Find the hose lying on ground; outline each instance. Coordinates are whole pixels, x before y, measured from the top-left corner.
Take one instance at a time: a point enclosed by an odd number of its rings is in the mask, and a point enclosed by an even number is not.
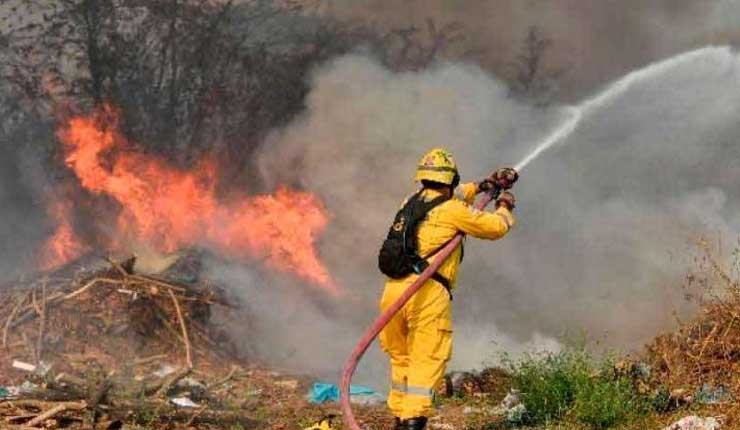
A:
[[[382,330],[395,315],[439,268],[463,239],[464,234],[459,232],[447,245],[440,250],[432,263],[422,272],[414,283],[408,287],[401,297],[380,315],[364,335],[351,354],[345,365],[341,376],[340,389],[340,402],[344,423],[352,430],[361,430],[355,418],[351,408],[349,391],[352,377],[360,360],[372,342]],[[485,194],[483,198],[477,203],[476,208],[482,210],[493,200],[497,198],[502,189],[496,187]]]

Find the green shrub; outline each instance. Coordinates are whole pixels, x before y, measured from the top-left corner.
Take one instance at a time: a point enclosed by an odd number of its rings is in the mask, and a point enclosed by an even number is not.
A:
[[[589,379],[585,384],[578,387],[572,409],[575,420],[593,429],[607,429],[629,421],[641,415],[647,411],[648,403],[647,399],[637,394],[631,381],[625,378],[610,379],[601,376]]]
[[[519,391],[519,396],[527,411],[525,417],[526,424],[535,425],[547,425],[557,421],[567,414],[569,419],[575,420],[580,424],[593,429],[605,429],[623,424],[639,416],[649,408],[649,401],[637,393],[631,381],[627,378],[615,378],[611,359],[597,361],[583,349],[569,349],[556,353],[530,354],[515,362],[507,360],[512,377],[512,387]]]
[[[567,351],[555,354],[551,353],[534,354],[528,355],[518,362],[511,363],[512,381],[513,387],[519,391],[519,396],[527,411],[525,419],[528,424],[546,424],[557,420],[569,410],[576,398],[577,387],[584,384],[589,377],[591,369],[589,357],[585,353],[578,351]]]

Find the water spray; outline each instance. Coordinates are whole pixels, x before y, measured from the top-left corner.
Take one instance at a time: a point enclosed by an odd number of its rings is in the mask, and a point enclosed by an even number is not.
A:
[[[535,149],[513,167],[519,172],[540,155],[557,143],[564,140],[572,134],[584,118],[624,93],[633,83],[652,78],[673,68],[690,62],[700,60],[713,54],[726,53],[729,47],[707,47],[687,52],[649,65],[642,69],[630,73],[608,86],[605,90],[575,106],[565,107],[568,118],[538,144]],[[341,376],[340,389],[341,395],[340,402],[345,424],[352,430],[360,430],[351,408],[349,390],[352,377],[360,360],[374,339],[395,315],[439,268],[442,264],[460,243],[465,235],[459,232],[449,243],[438,252],[434,260],[407,289],[396,302],[380,315],[368,330],[353,351],[346,363]],[[495,188],[485,194],[476,205],[477,209],[482,210],[493,200],[497,198],[502,189]]]
[[[557,143],[565,139],[575,130],[582,119],[612,101],[617,97],[621,95],[635,83],[651,78],[675,67],[698,60],[713,54],[728,53],[730,47],[715,47],[711,46],[680,54],[665,60],[653,63],[639,70],[631,72],[608,86],[605,90],[575,106],[565,107],[569,118],[561,124],[551,133],[528,155],[513,167],[519,172],[542,153]]]

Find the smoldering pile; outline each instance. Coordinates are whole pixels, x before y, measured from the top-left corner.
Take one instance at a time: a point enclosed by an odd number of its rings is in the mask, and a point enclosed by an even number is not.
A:
[[[162,421],[170,425],[228,423],[251,427],[254,423],[240,412],[230,412],[209,402],[220,386],[234,378],[238,368],[235,350],[220,328],[211,318],[213,309],[226,313],[235,306],[222,290],[199,277],[199,253],[190,252],[169,263],[169,267],[157,276],[136,272],[136,258],[119,261],[109,260],[102,266],[90,261],[79,261],[52,272],[17,281],[2,289],[2,349],[0,356],[0,418],[3,428],[73,428],[82,425],[92,428],[118,428],[125,422],[139,422],[146,414],[141,411],[158,411],[151,424]],[[190,377],[195,372],[199,373],[200,381]]]

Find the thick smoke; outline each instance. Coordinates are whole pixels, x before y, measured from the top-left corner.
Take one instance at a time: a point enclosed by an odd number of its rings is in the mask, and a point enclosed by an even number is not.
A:
[[[673,311],[683,306],[681,286],[693,240],[708,233],[733,238],[740,224],[737,200],[740,180],[737,114],[740,107],[740,65],[736,54],[718,48],[692,62],[632,86],[624,95],[587,118],[569,139],[528,166],[515,190],[519,198],[519,224],[511,234],[495,244],[469,238],[454,307],[457,331],[454,367],[474,367],[494,357],[494,351],[557,347],[556,337],[584,330],[614,347],[633,348],[673,324]],[[271,343],[290,345],[304,370],[335,371],[362,331],[374,317],[383,282],[374,257],[399,202],[415,188],[412,179],[417,159],[432,146],[447,146],[456,154],[465,181],[477,179],[497,166],[516,163],[563,119],[562,108],[535,109],[513,100],[502,83],[473,65],[443,64],[425,72],[394,74],[363,54],[336,59],[315,74],[306,114],[269,138],[261,155],[265,179],[274,183],[297,182],[320,195],[335,218],[322,239],[321,252],[340,284],[350,292],[349,298],[338,303],[299,301],[285,312],[266,305]],[[277,296],[281,293],[253,288],[251,294]],[[381,375],[379,368],[364,369],[369,378]],[[378,362],[371,358],[364,366],[376,366]]]
[[[518,53],[529,26],[537,26],[543,35],[554,42],[546,59],[545,69],[564,72],[559,80],[563,97],[573,101],[603,83],[654,60],[710,43],[739,43],[740,39],[736,18],[740,10],[740,2],[733,0],[698,2],[690,0],[630,0],[599,2],[585,2],[581,0],[520,1],[442,0],[374,0],[359,2],[324,0],[323,14],[343,20],[377,25],[386,28],[417,28],[425,45],[431,44],[426,21],[432,19],[438,30],[451,23],[459,24],[463,38],[445,50],[446,58],[471,60],[501,76],[510,74],[510,64]]]
[[[0,159],[0,282],[9,281],[34,269],[38,258],[38,251],[42,243],[53,231],[54,226],[46,217],[45,197],[54,192],[53,179],[48,177],[48,170],[44,169],[39,143],[49,139],[52,129],[48,123],[40,121],[31,115],[22,114],[17,103],[7,93],[5,88],[0,85],[0,150],[3,155]]]

